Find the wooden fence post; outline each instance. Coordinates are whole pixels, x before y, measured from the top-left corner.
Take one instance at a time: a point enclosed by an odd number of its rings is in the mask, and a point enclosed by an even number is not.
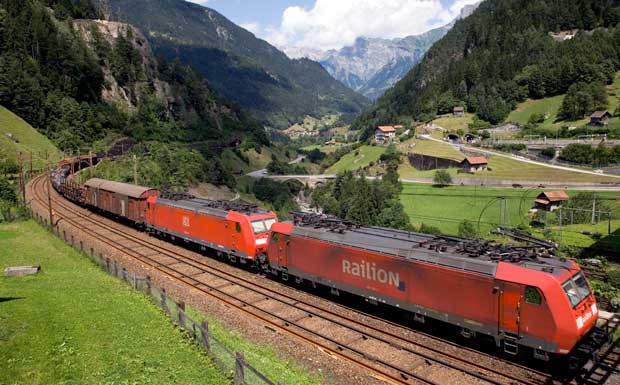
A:
[[[182,301],[181,301],[177,304],[178,312],[178,316],[179,324],[184,330],[185,328],[185,303]]]
[[[110,259],[108,258],[106,258],[106,273],[107,271],[109,275],[111,273],[110,266]]]
[[[161,306],[168,314],[169,312],[166,299],[166,294],[165,289],[162,288],[161,291]]]
[[[121,274],[123,280],[126,281],[127,281],[127,272],[125,268],[123,266]]]
[[[242,353],[238,352],[236,352],[235,357],[235,368],[234,383],[237,384],[243,384],[244,382],[244,365],[245,367],[244,357]]]
[[[208,322],[207,320],[203,320],[200,330],[203,341],[204,346],[206,351],[210,352],[209,334],[208,329]]]
[[[146,290],[148,295],[150,296],[152,295],[151,288],[151,280],[150,276],[147,276],[146,279]]]
[[[118,266],[116,260],[113,261],[114,272],[114,276],[117,277],[118,277]]]

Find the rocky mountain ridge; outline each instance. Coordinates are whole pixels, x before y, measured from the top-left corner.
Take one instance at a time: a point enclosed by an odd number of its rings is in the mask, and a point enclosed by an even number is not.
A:
[[[393,39],[371,38],[359,37],[352,46],[347,46],[337,50],[323,51],[311,48],[297,47],[285,48],[285,52],[291,57],[296,58],[304,57],[317,61],[335,78],[352,89],[373,100],[377,99],[389,88],[408,73],[411,68],[421,61],[425,54],[435,42],[439,40],[453,27],[456,22],[469,16],[477,7],[479,3],[472,5],[468,5],[463,8],[457,18],[449,24],[429,31],[422,34]]]

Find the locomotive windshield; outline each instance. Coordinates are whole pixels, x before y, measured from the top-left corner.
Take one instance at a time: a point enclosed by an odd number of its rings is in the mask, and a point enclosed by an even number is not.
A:
[[[591,291],[589,287],[583,274],[580,272],[565,282],[562,286],[567,295],[572,306],[575,307],[591,294]]]
[[[268,219],[264,219],[253,221],[251,223],[252,227],[255,234],[261,233],[268,232],[273,224],[277,221],[276,220],[275,218],[266,218]]]

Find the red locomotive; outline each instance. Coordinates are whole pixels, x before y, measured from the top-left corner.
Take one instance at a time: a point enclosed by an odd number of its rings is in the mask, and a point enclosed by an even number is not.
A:
[[[375,227],[362,227],[341,220],[299,213],[295,217],[295,223],[278,223],[275,213],[247,203],[199,199],[189,196],[162,196],[158,190],[92,178],[84,186],[84,192],[69,195],[83,197],[80,202],[126,219],[147,228],[152,233],[182,239],[216,251],[234,261],[252,261],[261,269],[286,279],[290,276],[329,287],[335,293],[346,292],[363,297],[371,303],[381,303],[411,312],[414,320],[422,322],[428,317],[459,326],[465,338],[478,334],[489,336],[508,353],[515,354],[522,348],[532,349],[536,358],[547,360],[550,354],[568,355],[595,326],[598,314],[595,298],[579,267],[573,261],[553,257],[549,250],[505,245],[494,245],[484,242],[453,237],[429,235]],[[54,178],[55,187],[63,194],[64,175]]]
[[[234,261],[238,256],[242,261],[253,260],[257,254],[266,252],[268,240],[268,233],[271,227],[277,220],[276,215],[255,205],[238,202],[216,201],[195,198],[175,199],[158,199],[153,197],[149,199],[147,215],[147,228],[151,231],[168,235],[198,244],[205,248],[210,248],[227,255]]]
[[[295,224],[279,223],[272,225],[271,241],[267,252],[269,267],[287,279],[289,275],[332,288],[333,293],[341,291],[361,296],[373,303],[384,303],[413,313],[415,319],[422,322],[428,317],[459,326],[466,338],[477,333],[490,336],[508,353],[517,354],[519,347],[530,347],[537,358],[547,360],[550,352],[566,356],[595,325],[598,315],[595,299],[578,265],[572,261],[553,257],[544,253],[524,255],[524,250],[500,246],[491,246],[474,241],[457,238],[413,233],[390,229],[371,227],[344,226],[336,220],[327,219],[321,224],[321,218],[307,216]]]

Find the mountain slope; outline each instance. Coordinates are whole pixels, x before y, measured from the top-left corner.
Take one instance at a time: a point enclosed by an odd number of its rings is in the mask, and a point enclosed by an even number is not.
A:
[[[248,109],[262,121],[278,128],[284,128],[308,115],[319,116],[334,112],[343,113],[352,116],[360,112],[363,107],[368,105],[368,100],[336,81],[317,63],[306,59],[292,60],[279,50],[233,23],[215,11],[181,0],[106,0],[113,19],[125,20],[139,27],[146,33],[156,52],[162,53],[169,58],[178,58],[200,72],[220,94]]]
[[[479,117],[492,123],[501,122],[516,105],[527,97],[544,97],[564,93],[570,85],[579,82],[609,82],[620,67],[620,31],[615,27],[620,21],[620,1],[572,0],[545,1],[541,0],[487,0],[469,17],[456,23],[453,29],[430,49],[421,63],[412,70],[353,125],[364,130],[368,138],[376,124],[387,123],[402,117],[428,120],[438,113],[450,112],[454,105],[464,104],[470,112],[475,112]],[[582,30],[572,40],[556,41],[549,33],[573,29]]]

